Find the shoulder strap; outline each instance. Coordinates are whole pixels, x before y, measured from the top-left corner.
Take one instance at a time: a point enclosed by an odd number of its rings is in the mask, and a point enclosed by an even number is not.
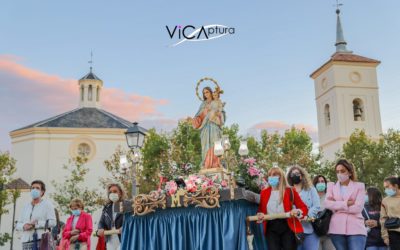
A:
[[[370,219],[368,212],[364,206],[363,210],[366,215],[366,216],[368,219],[369,221]]]
[[[290,197],[291,207],[293,207],[294,203],[294,198],[293,189],[294,188],[290,187]]]

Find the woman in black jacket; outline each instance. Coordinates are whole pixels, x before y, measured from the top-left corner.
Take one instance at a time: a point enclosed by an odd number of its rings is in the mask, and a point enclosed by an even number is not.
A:
[[[366,192],[365,201],[365,206],[362,214],[365,220],[365,224],[367,228],[368,232],[366,247],[367,250],[386,250],[387,248],[381,236],[380,213],[381,208],[382,196],[381,192],[375,187],[369,187]]]
[[[119,230],[120,233],[104,237],[106,240],[107,250],[115,250],[120,249],[121,236],[123,221],[123,217],[124,219],[123,213],[115,212],[115,205],[119,202],[124,202],[124,192],[119,184],[114,183],[109,185],[107,190],[108,196],[108,203],[104,206],[100,220],[98,224],[98,228],[97,233],[98,236],[104,236],[104,230],[110,230],[115,229]]]

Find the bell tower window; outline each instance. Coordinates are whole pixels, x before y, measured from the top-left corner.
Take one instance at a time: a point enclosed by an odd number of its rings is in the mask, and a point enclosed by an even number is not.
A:
[[[92,97],[93,93],[92,94],[93,90],[92,85],[89,85],[88,92],[88,100],[91,101],[92,101]]]
[[[96,101],[99,102],[100,92],[100,87],[98,86],[96,90]]]
[[[328,126],[331,124],[331,119],[330,108],[329,104],[326,104],[324,108],[324,109],[325,125]]]
[[[353,100],[353,113],[354,121],[364,121],[365,119],[365,114],[362,100],[358,98],[357,98]]]
[[[84,87],[82,84],[80,92],[81,100],[82,101],[84,101]]]

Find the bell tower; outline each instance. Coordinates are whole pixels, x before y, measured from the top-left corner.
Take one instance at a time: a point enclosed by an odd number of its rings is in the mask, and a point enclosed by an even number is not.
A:
[[[379,101],[377,73],[376,67],[380,64],[380,61],[357,55],[347,49],[347,44],[344,37],[340,16],[340,11],[338,7],[336,13],[337,17],[336,34],[336,51],[327,62],[312,73],[310,77],[314,80],[316,106],[317,107],[319,143],[323,151],[324,158],[332,161],[335,157],[335,153],[342,149],[343,144],[347,142],[351,134],[357,129],[363,129],[370,136],[375,139],[378,139],[382,131]]]
[[[79,100],[79,107],[85,107],[100,108],[101,106],[100,102],[101,92],[103,85],[103,81],[95,75],[92,71],[92,67],[90,67],[90,72],[79,80],[79,93],[80,91]]]

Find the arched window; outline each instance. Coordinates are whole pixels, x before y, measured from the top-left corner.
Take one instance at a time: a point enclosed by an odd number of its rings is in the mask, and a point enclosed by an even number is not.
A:
[[[326,104],[324,108],[324,109],[325,125],[328,126],[332,123],[331,122],[330,107],[329,104]]]
[[[357,98],[353,100],[353,111],[354,121],[364,121],[365,119],[365,114],[362,100],[358,98]]]
[[[92,91],[92,85],[89,85],[88,94],[88,100],[91,101],[92,101],[92,97],[93,93],[92,94],[93,89]]]
[[[84,87],[82,84],[81,89],[81,94],[80,92],[81,96],[81,101],[84,101]]]
[[[98,85],[96,92],[96,101],[99,102],[100,91],[100,87]]]

